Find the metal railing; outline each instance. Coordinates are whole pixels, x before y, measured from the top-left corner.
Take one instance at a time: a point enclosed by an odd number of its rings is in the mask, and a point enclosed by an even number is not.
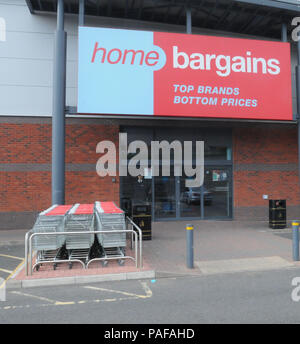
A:
[[[139,233],[139,242],[140,248],[139,246],[140,256],[140,268],[144,267],[143,266],[142,259],[142,232],[140,228],[141,227],[139,227],[128,217],[126,217],[126,218],[131,225],[133,230],[133,227],[135,227],[135,228]]]
[[[132,225],[132,229],[128,230],[120,230],[98,231],[91,231],[87,234],[110,233],[115,233],[119,232],[126,233],[131,233],[131,243],[134,235],[135,241],[135,257],[127,256],[121,258],[124,259],[132,259],[136,264],[137,269],[139,265],[141,269],[143,265],[142,258],[142,231],[131,219],[127,218]],[[37,264],[32,267],[32,239],[37,236],[50,235],[80,235],[88,233],[86,232],[68,232],[46,233],[34,233],[32,229],[26,233],[25,238],[25,272],[28,277],[28,267],[30,267],[29,271],[29,275],[31,275],[34,268]],[[80,262],[85,269],[84,263],[82,261],[74,259],[75,260],[71,260],[57,260],[56,263],[71,262]],[[94,258],[93,260],[104,260],[104,258]],[[53,261],[44,261],[41,263],[53,263]],[[140,251],[138,256],[138,239],[139,241],[139,251]],[[133,229],[134,226],[136,230]],[[112,257],[108,259],[113,259]],[[87,268],[89,264],[88,262]]]

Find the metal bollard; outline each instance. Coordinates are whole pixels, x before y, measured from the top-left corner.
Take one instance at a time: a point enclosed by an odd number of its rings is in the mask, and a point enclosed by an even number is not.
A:
[[[292,222],[293,240],[293,260],[295,261],[299,261],[299,221],[294,221]]]
[[[187,225],[186,226],[186,249],[187,263],[187,267],[191,269],[194,268],[194,251],[193,242],[194,226],[189,224]]]

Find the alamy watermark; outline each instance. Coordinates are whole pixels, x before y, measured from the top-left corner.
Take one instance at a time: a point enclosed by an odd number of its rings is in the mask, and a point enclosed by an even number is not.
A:
[[[198,187],[202,185],[204,180],[204,141],[195,141],[195,158],[193,158],[193,141],[184,141],[183,144],[177,139],[170,143],[166,141],[152,141],[149,148],[146,142],[139,140],[133,141],[128,146],[127,133],[119,133],[119,154],[118,156],[119,164],[117,164],[117,149],[114,143],[108,140],[99,142],[96,148],[96,152],[103,154],[98,160],[96,166],[97,174],[102,177],[109,176],[117,177],[117,173],[121,176],[129,176],[136,177],[145,174],[145,170],[150,170],[152,176],[171,176],[171,167],[174,166],[174,176],[182,176],[183,174],[187,177],[185,183],[186,187]],[[171,162],[171,151],[173,151],[173,158]],[[149,158],[149,149],[151,153],[151,158]],[[149,167],[149,159],[151,162]]]

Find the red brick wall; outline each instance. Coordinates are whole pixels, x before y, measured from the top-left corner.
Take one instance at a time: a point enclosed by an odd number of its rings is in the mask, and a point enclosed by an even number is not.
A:
[[[51,124],[15,123],[0,123],[0,162],[1,166],[0,177],[0,212],[34,212],[39,211],[51,206]],[[69,165],[66,171],[66,203],[90,203],[96,200],[112,200],[119,203],[119,178],[113,184],[111,177],[100,178],[96,173],[95,167],[99,156],[96,152],[96,144],[102,140],[111,140],[118,146],[118,138],[119,130],[118,126],[98,124],[66,123],[66,164],[77,164],[75,170]],[[31,164],[37,164],[33,171]]]
[[[295,206],[299,206],[300,202],[299,185],[297,167],[298,160],[297,139],[297,132],[296,128],[262,126],[258,128],[235,128],[233,132],[234,183],[234,205],[236,209],[243,207],[262,207],[267,208],[269,202],[263,199],[263,194],[267,194],[270,199],[286,199],[288,207]]]
[[[0,163],[51,163],[51,125],[47,124],[33,124],[21,123],[23,124],[0,123]]]
[[[110,200],[119,204],[119,177],[116,177],[116,182],[112,183],[112,177],[99,177],[96,172],[96,163],[100,156],[96,151],[96,146],[99,141],[108,140],[114,142],[118,149],[119,137],[119,127],[110,125],[96,125],[94,124],[84,125],[73,124],[66,127],[66,164],[94,164],[93,171],[70,171],[66,172],[66,203],[72,203],[76,202],[83,203],[89,203],[98,200],[106,201]],[[117,160],[118,158],[118,150],[117,151]]]
[[[119,206],[119,178],[116,178],[116,183],[112,183],[112,177],[100,177],[94,172],[74,172],[66,172],[66,198],[65,200],[67,204],[80,203],[92,203],[97,200],[102,201],[115,201]]]
[[[90,163],[95,164],[95,167],[99,156],[96,152],[96,146],[99,141],[108,140],[113,141],[118,147],[119,131],[119,126],[107,125],[85,124],[70,124],[66,126],[66,163],[79,163],[83,164]]]
[[[266,206],[268,202],[261,197],[265,194],[269,196],[269,199],[286,199],[289,206],[299,205],[300,201],[299,194],[299,189],[297,184],[298,178],[297,172],[267,171],[263,172],[243,171],[234,172],[234,206],[237,207]]]
[[[259,209],[263,209],[261,213],[262,218],[267,219],[268,202],[262,198],[263,193],[269,195],[270,199],[282,198],[287,200],[288,208],[297,207],[298,215],[300,202],[297,167],[298,160],[297,145],[297,129],[278,126],[263,126],[248,128],[234,128],[233,133],[234,185],[234,198],[235,218],[238,219],[239,211],[243,211],[246,218],[256,219]],[[49,119],[34,123],[35,120],[19,119],[14,123],[0,123],[0,213],[6,218],[5,213],[14,212],[37,212],[50,206],[51,202],[51,125]],[[100,178],[96,173],[95,168],[99,156],[96,152],[96,144],[102,140],[110,140],[115,142],[118,148],[118,141],[119,127],[114,125],[102,125],[98,121],[88,122],[68,119],[66,127],[66,203],[89,203],[98,200],[112,200],[119,203],[119,177],[114,184],[111,177]]]
[[[264,126],[263,125],[259,127],[245,128],[234,128],[233,133],[234,163],[239,164],[252,163],[275,164],[298,163],[297,136],[297,128],[281,128],[278,126],[275,128]]]
[[[40,211],[47,208],[51,205],[51,176],[50,172],[25,172],[0,172],[0,212],[25,212]]]

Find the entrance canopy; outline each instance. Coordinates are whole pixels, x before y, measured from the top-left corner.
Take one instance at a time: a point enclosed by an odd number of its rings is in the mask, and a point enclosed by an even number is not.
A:
[[[300,8],[299,1],[295,0],[182,0],[92,0],[85,0],[85,14],[88,16],[95,16],[132,19],[136,20],[167,23],[166,24],[184,25],[186,21],[185,9],[187,6],[191,8],[194,27],[232,32],[280,39],[281,35],[282,23],[290,24],[293,17],[298,15]],[[57,4],[57,0],[26,0],[29,9],[32,14],[44,12],[56,12]],[[79,0],[64,0],[65,6],[65,13],[72,14],[78,14],[79,10]],[[290,26],[288,30],[293,29]]]

